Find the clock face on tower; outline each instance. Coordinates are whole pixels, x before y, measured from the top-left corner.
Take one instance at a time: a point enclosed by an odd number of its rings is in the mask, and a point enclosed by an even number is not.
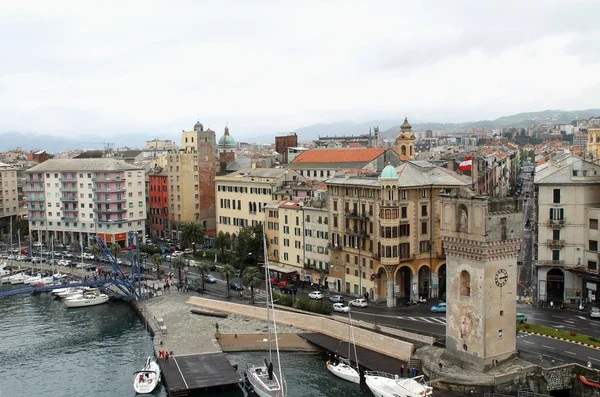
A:
[[[507,284],[508,278],[508,274],[506,270],[504,269],[500,269],[496,272],[495,277],[495,282],[498,287],[502,287]]]

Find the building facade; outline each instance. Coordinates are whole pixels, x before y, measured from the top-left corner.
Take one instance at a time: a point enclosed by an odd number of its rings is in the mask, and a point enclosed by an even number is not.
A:
[[[10,232],[10,225],[11,219],[13,219],[20,214],[22,203],[20,195],[21,187],[21,178],[19,178],[19,169],[10,165],[4,163],[0,163],[0,235],[11,233]]]
[[[167,226],[169,222],[169,208],[168,173],[163,170],[150,173],[149,178],[148,200],[149,212],[150,233],[153,238],[163,238],[167,236]]]
[[[143,242],[145,234],[146,204],[143,170],[127,163],[110,158],[90,159],[49,160],[26,171],[25,199],[28,205],[28,214],[29,226],[33,240],[48,243],[52,237],[55,241],[68,244],[72,242],[83,241],[86,245],[92,243],[94,235],[101,237],[107,244],[113,243],[126,244],[128,231],[138,232]]]
[[[330,276],[330,269],[331,265],[329,249],[329,216],[325,191],[321,196],[309,201],[303,206],[304,218],[304,268],[302,272],[302,279],[308,282],[314,282],[322,285],[326,285],[329,290],[336,291],[342,291],[342,281],[341,279]]]

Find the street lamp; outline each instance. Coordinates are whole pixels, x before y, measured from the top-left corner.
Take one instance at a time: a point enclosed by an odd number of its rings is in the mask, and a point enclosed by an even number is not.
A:
[[[242,273],[242,265],[245,259],[252,255],[252,252],[249,252],[244,256],[240,262],[239,266],[238,267],[240,283],[241,285],[242,279],[241,281]]]

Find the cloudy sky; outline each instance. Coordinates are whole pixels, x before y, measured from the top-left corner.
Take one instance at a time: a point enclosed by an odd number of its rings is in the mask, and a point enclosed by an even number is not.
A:
[[[313,123],[408,116],[419,121],[463,121],[492,118],[528,110],[600,108],[600,2],[596,1],[382,1],[262,1],[258,0],[222,1],[24,1],[1,1],[0,7],[0,132],[19,131],[78,138],[83,133],[118,135],[126,133],[162,136],[191,128],[197,118],[218,132],[226,123],[239,135],[247,136],[293,130]]]

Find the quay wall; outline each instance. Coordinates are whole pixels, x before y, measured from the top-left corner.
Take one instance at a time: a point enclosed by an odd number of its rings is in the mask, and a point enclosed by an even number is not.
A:
[[[342,340],[347,340],[348,329],[346,324],[331,319],[304,314],[274,310],[275,318],[278,323],[284,324],[309,331],[320,333]],[[360,328],[354,328],[354,341],[356,345],[375,351],[379,353],[405,361],[409,361],[413,350],[413,344],[393,338]],[[198,297],[190,297],[188,301],[190,305],[237,314],[258,319],[266,319],[266,309],[254,306],[242,305],[230,302],[219,301]]]

